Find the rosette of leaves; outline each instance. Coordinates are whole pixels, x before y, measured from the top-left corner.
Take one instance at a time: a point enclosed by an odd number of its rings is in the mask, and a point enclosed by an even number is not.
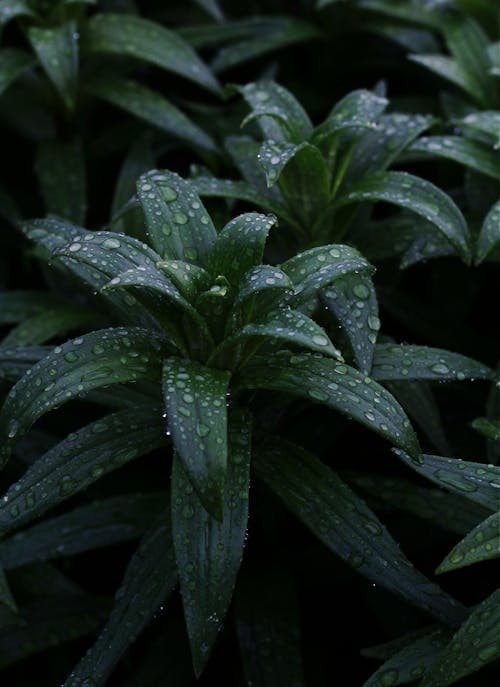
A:
[[[38,245],[39,255],[102,296],[114,327],[94,330],[50,349],[38,346],[39,362],[11,367],[11,379],[23,374],[8,394],[0,414],[3,463],[38,419],[65,403],[82,398],[116,409],[52,446],[12,483],[0,502],[1,558],[1,597],[11,621],[17,610],[7,584],[9,572],[22,566],[143,536],[136,554],[132,557],[110,614],[98,638],[64,684],[104,684],[125,651],[162,606],[179,579],[194,668],[200,675],[209,657],[227,611],[242,558],[247,526],[251,458],[255,473],[326,546],[364,576],[398,594],[449,627],[459,626],[466,614],[463,607],[412,566],[375,514],[329,467],[296,445],[269,437],[252,390],[269,390],[331,408],[352,418],[392,443],[402,461],[424,476],[469,497],[472,490],[453,485],[454,461],[423,455],[408,418],[394,396],[382,385],[399,379],[458,380],[470,377],[491,377],[491,370],[467,358],[435,349],[379,345],[370,377],[345,363],[324,329],[308,316],[318,303],[318,290],[369,266],[355,249],[337,243],[312,249],[275,268],[262,263],[266,238],[276,218],[251,212],[234,218],[218,233],[193,187],[174,173],[153,171],[141,176],[137,187],[151,246],[127,235],[106,231],[89,231],[57,219],[35,220],[25,226],[26,235]],[[109,473],[155,448],[173,456],[170,493],[119,494],[35,523],[31,522]],[[255,645],[264,639],[253,625],[252,607],[241,605],[237,623],[247,676],[253,673]],[[487,509],[492,497],[491,470],[484,476],[459,474],[474,483],[474,494]],[[27,350],[13,346],[9,360],[27,355]],[[26,653],[44,645],[42,630],[37,644],[27,644]],[[60,626],[54,636],[61,642],[70,637]],[[267,662],[263,646],[259,661]],[[5,294],[6,307],[13,296]]]

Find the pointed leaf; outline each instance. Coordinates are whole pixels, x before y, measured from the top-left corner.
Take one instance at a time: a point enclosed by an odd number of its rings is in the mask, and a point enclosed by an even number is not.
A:
[[[204,269],[194,264],[178,260],[157,261],[156,267],[164,273],[188,301],[194,301],[199,292],[209,287],[210,276]]]
[[[343,129],[350,128],[376,128],[376,121],[387,106],[389,101],[385,98],[365,89],[359,89],[349,93],[340,100],[336,104],[325,120],[315,128],[313,136],[312,142],[318,142],[323,138],[334,134]]]
[[[264,173],[258,162],[258,154],[261,143],[248,136],[238,135],[233,135],[225,138],[224,147],[227,153],[231,158],[234,164],[238,169],[243,179],[260,191],[262,191],[266,196],[271,193],[279,200],[279,192],[276,186],[271,192],[267,187]]]
[[[66,141],[54,139],[40,142],[37,152],[35,167],[47,214],[54,214],[77,224],[84,224],[86,209],[86,185],[84,152],[81,140],[77,139]]]
[[[253,460],[259,476],[284,502],[287,507],[332,551],[370,580],[399,595],[447,624],[456,625],[463,620],[465,609],[411,565],[389,533],[375,515],[366,505],[337,475],[313,456],[292,444],[284,443],[273,445],[257,454]]]
[[[7,336],[2,340],[2,346],[31,346],[45,343],[58,336],[64,336],[68,331],[83,329],[98,324],[101,318],[99,314],[83,308],[66,306],[62,306],[47,309],[42,313],[30,317],[11,330]]]
[[[165,602],[177,581],[177,575],[170,529],[170,517],[165,513],[159,523],[146,532],[127,567],[124,578],[116,594],[115,601],[108,620],[97,639],[64,683],[64,687],[77,687],[87,683],[97,687],[104,685],[118,662]]]
[[[31,54],[25,51],[14,48],[0,48],[0,95],[25,71],[33,67],[37,63]],[[1,15],[0,22],[1,24]]]
[[[475,265],[479,264],[489,257],[493,257],[493,255],[497,253],[500,246],[500,199],[493,206],[486,216],[477,239]]]
[[[61,305],[61,299],[53,294],[42,291],[18,290],[0,291],[0,324],[13,324],[43,313],[48,309],[52,309]]]
[[[498,155],[494,150],[479,143],[456,136],[432,136],[418,138],[407,150],[410,156],[414,153],[420,153],[427,157],[442,157],[459,163],[464,166],[496,179],[500,179],[500,167],[498,163]]]
[[[171,357],[164,360],[163,373],[163,392],[169,428],[175,448],[189,479],[196,490],[205,509],[221,521],[224,505],[223,499],[227,462],[227,401],[226,397],[230,373],[213,369],[193,362]]]
[[[24,475],[10,486],[0,502],[0,537],[12,529],[17,528],[38,517],[46,511],[84,489],[104,475],[119,468],[134,459],[166,444],[166,440],[160,408],[152,405],[143,405],[130,408],[104,417],[84,427],[57,444],[30,466]]]
[[[223,506],[223,520],[219,522],[209,515],[193,489],[179,458],[174,459],[172,478],[172,512],[174,544],[182,591],[184,611],[195,672],[200,676],[208,659],[228,609],[243,553],[248,515],[248,503],[251,433],[250,417],[241,414],[230,416],[227,473]]]
[[[482,142],[490,146],[498,145],[500,132],[500,113],[496,111],[475,111],[460,119],[453,121],[460,129],[463,134],[468,138]]]
[[[163,345],[162,339],[150,331],[138,328],[116,328],[97,331],[67,342],[56,348],[28,371],[11,390],[0,413],[1,463],[5,462],[14,446],[29,429],[36,420],[49,411],[88,391],[113,384],[144,379],[155,381],[159,378],[160,357]]]
[[[85,82],[85,90],[91,94],[104,100],[128,112],[170,135],[175,139],[179,139],[192,147],[198,147],[206,151],[215,152],[217,147],[212,138],[193,122],[180,110],[160,94],[133,80],[116,77],[101,76]]]
[[[384,344],[377,344],[375,351],[372,373],[373,378],[379,381],[408,380],[415,380],[462,381],[466,379],[493,379],[493,371],[485,365],[465,356],[440,349],[423,346]]]
[[[451,198],[440,189],[427,181],[408,173],[391,171],[373,174],[352,187],[336,201],[339,207],[353,202],[368,201],[376,202],[383,201],[407,208],[418,215],[423,216],[436,227],[463,258],[467,263],[470,258],[470,249],[469,245],[470,237],[466,222],[462,214]]]
[[[474,429],[487,438],[500,443],[500,420],[490,420],[487,418],[476,418],[471,424]]]
[[[273,81],[266,81],[265,80],[234,87],[244,98],[254,113],[258,115],[258,123],[265,137],[277,141],[288,141],[299,143],[307,139],[312,132],[312,124],[307,114],[295,97],[286,89]]]
[[[269,389],[287,392],[293,395],[307,398],[311,401],[322,403],[356,420],[387,439],[396,446],[405,446],[415,461],[420,461],[420,450],[417,439],[403,410],[391,394],[378,384],[353,368],[330,359],[311,354],[294,355],[287,352],[281,352],[267,357],[265,361],[257,359],[252,360],[241,373],[238,381],[240,388]]]
[[[498,505],[500,482],[500,467],[453,458],[446,458],[427,454],[423,454],[423,462],[419,465],[412,464],[405,452],[393,449],[397,456],[413,469],[426,478],[445,489],[480,504],[492,511],[497,511]]]
[[[7,2],[2,2],[0,5],[0,28],[4,26],[13,19],[20,16],[25,16],[36,17],[35,13],[27,0],[10,0]]]
[[[43,521],[3,541],[0,545],[0,557],[5,569],[13,569],[37,561],[72,555],[97,548],[105,547],[120,542],[138,538],[158,515],[164,506],[166,496],[162,491],[145,494],[124,494],[89,503],[64,514]],[[60,488],[65,489],[65,483],[69,480],[63,480]]]
[[[265,245],[269,231],[278,222],[274,215],[264,215],[256,213],[246,213],[231,220],[222,230],[219,234],[210,254],[207,267],[213,278],[222,275],[234,286],[238,285],[245,274],[251,269],[262,263]]]
[[[500,557],[500,512],[495,512],[468,533],[453,549],[445,558],[437,568],[435,573],[440,573],[447,572],[468,566],[475,563]]]
[[[247,273],[241,280],[231,313],[228,318],[229,325],[228,330],[233,331],[249,321],[258,320],[262,313],[266,313],[287,302],[293,293],[293,284],[284,272],[278,268],[265,265],[260,265]]]
[[[140,177],[137,186],[139,198],[142,205],[153,244],[164,259],[186,260],[198,264],[204,265],[217,236],[213,223],[200,200],[194,188],[180,176],[167,170],[159,171],[154,170]]]
[[[0,379],[15,382],[20,378],[36,363],[50,353],[52,347],[46,346],[32,346],[9,348],[0,345]]]
[[[432,632],[418,639],[402,649],[392,656],[364,683],[362,687],[379,687],[387,685],[398,685],[412,683],[423,675],[436,661],[441,651],[445,647],[452,635],[452,631],[445,629],[437,629]]]
[[[452,638],[450,642],[442,651],[437,661],[428,671],[419,687],[446,687],[473,673],[500,656],[500,647],[498,641],[498,608],[500,601],[500,589],[498,589],[481,603],[477,605],[467,619]]]
[[[78,69],[78,35],[76,22],[72,20],[52,28],[42,28],[35,26],[28,29],[28,35],[30,42],[44,69],[60,95],[67,108],[71,110],[74,109],[77,89]]]
[[[378,304],[375,290],[369,270],[356,270],[356,272],[348,274],[336,280],[334,284],[320,292],[321,302],[332,312],[349,339],[355,359],[362,373],[369,374],[372,366],[372,358],[380,324],[378,313]]]
[[[454,84],[466,92],[474,98],[478,95],[476,87],[469,83],[466,74],[457,61],[450,57],[438,54],[412,54],[407,57],[412,61],[421,65],[438,75]]]
[[[94,16],[87,22],[83,39],[83,46],[86,51],[122,55],[142,60],[182,76],[215,93],[220,93],[220,86],[212,73],[191,47],[180,36],[157,23],[137,16],[106,13],[101,13]]]

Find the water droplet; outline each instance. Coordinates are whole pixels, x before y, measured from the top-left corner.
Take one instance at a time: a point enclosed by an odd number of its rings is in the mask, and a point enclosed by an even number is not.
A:
[[[310,397],[316,400],[321,401],[327,401],[328,399],[328,394],[319,389],[310,389],[308,392]]]
[[[104,240],[102,244],[103,248],[110,250],[120,248],[121,244],[119,240],[114,238],[108,238]]]
[[[200,422],[199,422],[196,427],[196,431],[198,435],[198,436],[202,437],[202,438],[207,436],[210,432],[210,428],[206,425]]]
[[[171,202],[175,200],[177,197],[177,193],[172,187],[168,186],[162,186],[161,189],[163,199],[167,202]]]
[[[78,361],[78,356],[74,351],[70,351],[64,355],[64,359],[68,362],[75,362],[77,359]]]
[[[312,337],[313,344],[314,343],[318,345],[323,346],[329,345],[328,344],[328,339],[325,337],[320,335],[316,335]]]
[[[447,365],[443,363],[434,363],[430,368],[431,371],[437,374],[445,374],[449,373],[449,369]]]
[[[396,684],[399,677],[398,671],[394,669],[390,669],[382,673],[378,676],[379,682],[382,687],[391,687]]]
[[[188,221],[188,217],[185,213],[181,212],[178,212],[173,215],[173,221],[177,224],[181,225],[185,225]]]
[[[353,292],[356,297],[365,300],[369,297],[370,292],[367,286],[363,284],[356,284],[353,288]]]

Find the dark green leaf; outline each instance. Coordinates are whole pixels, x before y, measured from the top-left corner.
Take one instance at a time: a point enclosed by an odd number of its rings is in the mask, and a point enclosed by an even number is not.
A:
[[[124,578],[116,594],[115,602],[108,620],[97,639],[64,683],[64,687],[78,687],[88,684],[98,687],[105,684],[117,663],[162,606],[177,582],[177,575],[168,514],[164,513],[161,522],[147,531],[127,567]]]
[[[470,259],[470,238],[468,228],[463,215],[449,196],[436,186],[425,180],[407,173],[390,171],[383,173],[375,173],[356,184],[337,200],[337,205],[342,206],[353,202],[370,201],[384,201],[398,206],[407,208],[418,215],[422,216],[436,227],[463,258],[468,263]]]
[[[11,348],[0,346],[0,379],[4,379],[13,382],[17,381],[21,377],[36,363],[50,353],[52,347],[44,346],[31,346]]]
[[[93,502],[75,509],[65,514],[41,522],[3,541],[0,546],[0,557],[5,569],[11,569],[34,562],[71,555],[140,537],[164,507],[166,496],[162,491],[145,494],[124,494]],[[60,484],[63,491],[67,482],[71,481],[71,475]]]
[[[165,261],[159,261],[156,265],[171,281],[188,301],[194,301],[199,292],[209,287],[210,278],[208,273],[202,268],[191,263],[179,260],[169,260]]]
[[[41,291],[34,291],[22,290],[18,291],[13,290],[0,292],[0,324],[11,324],[21,322],[28,318],[39,315],[50,309],[56,308],[61,306],[61,300],[56,295]]]
[[[491,440],[499,442],[500,440],[500,420],[490,420],[486,418],[477,418],[471,423],[473,428],[484,436]]]
[[[77,89],[78,69],[78,37],[76,21],[69,21],[53,28],[42,28],[34,26],[28,30],[28,36],[32,46],[45,71],[59,93],[66,106],[69,110],[74,109]]]
[[[25,71],[36,64],[36,60],[27,52],[14,48],[0,48],[0,95]],[[1,22],[1,14],[0,16],[0,24]]]
[[[445,558],[437,568],[435,573],[441,573],[446,572],[474,564],[475,563],[496,558],[500,556],[500,511],[491,515],[468,533],[453,549]]]
[[[411,565],[389,533],[375,515],[366,505],[337,475],[313,456],[293,445],[286,443],[274,445],[257,454],[253,460],[259,476],[284,502],[287,507],[332,551],[370,580],[400,595],[410,602],[448,624],[455,625],[460,623],[464,616],[464,608]]]
[[[313,142],[319,141],[326,136],[330,136],[343,129],[350,128],[376,128],[376,121],[388,104],[388,100],[368,90],[360,89],[349,93],[337,103],[324,121],[314,129]]]
[[[7,459],[13,447],[39,417],[81,394],[104,386],[142,379],[157,380],[160,374],[160,360],[163,344],[162,340],[150,331],[138,328],[117,328],[97,331],[67,342],[56,348],[27,372],[11,390],[0,413],[1,463]]]
[[[182,112],[160,94],[131,79],[104,76],[85,82],[85,88],[90,94],[100,98],[126,111],[174,137],[196,148],[212,152],[216,151],[217,147],[211,137],[193,122]]]
[[[104,417],[84,427],[57,444],[30,466],[24,475],[10,486],[0,503],[0,536],[38,517],[47,510],[84,489],[104,475],[119,468],[128,462],[166,444],[166,440],[160,408],[151,404],[142,404]]]
[[[83,40],[84,49],[91,52],[107,53],[119,55],[124,55],[145,61],[182,76],[215,93],[220,93],[220,86],[212,73],[191,47],[180,36],[157,23],[136,16],[106,13],[96,15],[87,23]]]
[[[478,96],[476,87],[470,84],[464,71],[457,61],[447,56],[436,54],[416,54],[409,55],[409,59],[418,64],[419,64],[454,84],[474,97]]]
[[[414,153],[422,153],[426,157],[442,157],[459,163],[464,166],[496,179],[500,179],[500,166],[498,162],[498,156],[495,151],[479,143],[456,136],[433,136],[418,138],[407,150],[410,156]]]
[[[488,213],[483,223],[477,241],[475,263],[479,264],[489,257],[497,253],[500,245],[500,199],[491,209]]]
[[[213,278],[222,275],[234,286],[238,285],[245,273],[262,262],[265,245],[269,231],[277,222],[276,217],[272,215],[268,216],[256,213],[246,213],[235,218],[228,223],[219,234],[210,254],[207,267]]]
[[[176,450],[189,479],[196,490],[204,507],[218,520],[222,520],[224,509],[224,488],[227,465],[227,397],[229,373],[213,369],[193,362],[171,357],[164,360],[163,375],[163,392],[169,429]]]
[[[420,687],[446,687],[473,673],[500,656],[500,648],[498,642],[498,607],[500,600],[500,590],[497,590],[475,608],[441,653],[436,663],[429,669],[422,682]]]
[[[29,0],[8,0],[8,1],[0,3],[0,27],[2,27],[14,18],[22,16],[30,16],[34,18],[35,14],[28,1]]]
[[[99,323],[100,317],[97,313],[76,306],[62,305],[55,308],[48,308],[42,313],[30,317],[14,328],[8,334],[2,341],[2,346],[26,346],[46,343],[55,337],[62,336],[71,330],[80,330]]]
[[[172,512],[175,552],[179,571],[185,618],[189,636],[195,672],[200,675],[210,655],[218,633],[225,618],[242,558],[248,517],[248,499],[251,435],[250,417],[240,414],[230,416],[227,473],[225,486],[222,521],[218,522],[208,514],[192,487],[180,460],[175,458],[172,476]]]
[[[379,381],[416,380],[461,381],[467,379],[492,379],[493,371],[484,365],[468,357],[441,349],[432,348],[424,346],[384,344],[377,344],[375,351],[372,372],[373,378]]]
[[[18,612],[17,611],[16,604],[9,587],[4,571],[2,564],[0,562],[0,608],[6,608],[14,613]]]
[[[393,396],[378,384],[353,368],[330,359],[311,354],[294,355],[287,352],[281,352],[267,357],[265,361],[256,359],[248,364],[241,373],[238,384],[243,388],[253,388],[272,389],[307,398],[312,401],[322,403],[356,420],[400,447],[406,446],[415,461],[420,461],[420,450],[417,439],[404,412]]]
[[[86,181],[84,151],[80,140],[64,141],[54,139],[39,143],[35,167],[47,214],[53,214],[77,224],[84,224],[86,209]]]
[[[500,482],[500,467],[453,458],[448,458],[424,454],[422,464],[416,466],[403,451],[393,449],[397,455],[413,469],[436,484],[449,491],[453,492],[482,505],[492,511],[497,511],[498,505]]]
[[[248,272],[242,279],[239,285],[238,292],[229,319],[231,332],[237,329],[243,324],[250,321],[258,320],[262,313],[266,313],[290,300],[290,297],[293,293],[293,285],[285,273],[278,268],[265,265],[261,265]]]
[[[477,140],[490,146],[498,145],[500,132],[500,113],[496,111],[475,111],[460,119],[453,121],[461,130],[466,137]]]
[[[200,200],[196,191],[190,184],[174,172],[154,170],[140,177],[137,186],[138,194],[145,214],[149,232],[154,246],[164,259],[183,260],[203,265],[207,263],[208,255],[217,237],[213,223]]]

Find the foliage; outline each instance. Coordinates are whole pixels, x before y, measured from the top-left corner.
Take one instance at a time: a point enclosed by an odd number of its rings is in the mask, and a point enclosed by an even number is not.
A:
[[[5,160],[0,188],[1,245],[0,276],[0,667],[4,681],[25,687],[36,672],[39,685],[74,687],[222,684],[287,687],[321,687],[340,679],[344,685],[491,685],[499,655],[496,561],[499,555],[500,422],[499,327],[494,310],[500,255],[498,34],[495,10],[484,0],[332,0],[241,4],[229,2],[144,3],[127,0],[4,0],[0,6],[0,114]]]

